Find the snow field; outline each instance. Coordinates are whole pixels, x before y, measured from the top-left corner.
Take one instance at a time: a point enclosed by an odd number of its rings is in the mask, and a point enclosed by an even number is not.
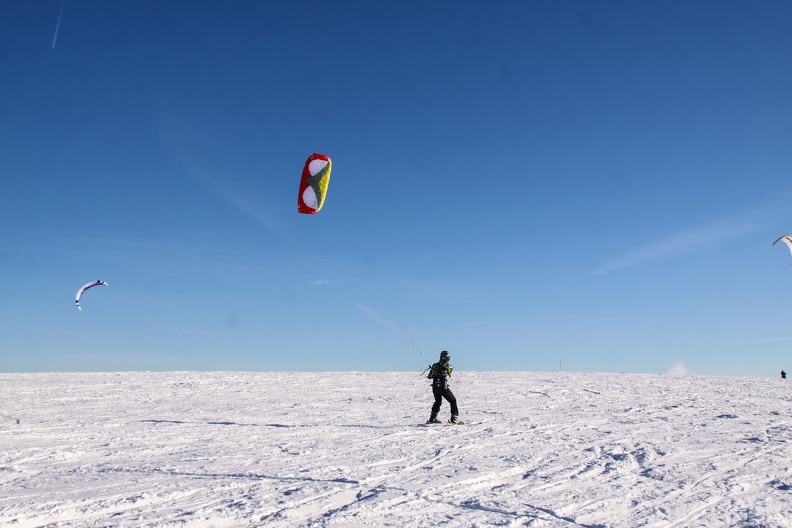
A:
[[[716,377],[565,373],[455,373],[453,388],[464,420],[484,423],[468,426],[424,426],[433,399],[428,381],[415,373],[295,373],[169,372],[161,373],[90,373],[0,374],[0,526],[133,526],[226,527],[360,526],[713,527],[792,527],[792,401],[788,380]],[[448,419],[448,405],[444,403],[440,418]]]

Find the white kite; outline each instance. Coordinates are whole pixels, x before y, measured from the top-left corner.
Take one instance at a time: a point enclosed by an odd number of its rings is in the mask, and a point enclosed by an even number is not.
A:
[[[93,286],[103,285],[107,286],[108,284],[101,280],[96,280],[89,282],[82,286],[78,291],[76,295],[76,303],[77,309],[81,311],[80,302],[81,297],[84,292],[90,288],[95,287]]]
[[[774,245],[780,241],[782,241],[787,245],[790,250],[791,254],[792,252],[792,235],[784,235],[776,240],[773,244]],[[792,261],[790,263],[792,266]]]

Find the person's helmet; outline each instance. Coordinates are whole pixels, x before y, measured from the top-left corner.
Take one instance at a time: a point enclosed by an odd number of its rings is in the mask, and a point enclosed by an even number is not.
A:
[[[442,351],[440,355],[440,359],[441,361],[446,360],[450,360],[450,356],[449,352],[444,350],[445,351]]]

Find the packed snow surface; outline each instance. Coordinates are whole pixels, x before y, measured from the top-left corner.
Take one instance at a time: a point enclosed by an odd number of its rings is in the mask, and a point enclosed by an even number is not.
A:
[[[453,385],[466,426],[424,425],[432,402],[428,381],[415,373],[283,373],[173,372],[165,373],[90,373],[0,374],[0,526],[229,526],[355,526],[718,527],[792,527],[792,389],[789,380],[690,376],[560,373],[456,373]],[[448,419],[448,403],[443,404],[441,418]]]

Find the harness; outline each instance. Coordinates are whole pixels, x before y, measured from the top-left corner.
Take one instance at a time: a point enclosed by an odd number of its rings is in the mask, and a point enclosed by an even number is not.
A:
[[[447,362],[437,362],[430,366],[428,370],[430,371],[426,377],[433,380],[432,385],[446,389],[448,388],[448,377],[449,379],[454,368]]]

